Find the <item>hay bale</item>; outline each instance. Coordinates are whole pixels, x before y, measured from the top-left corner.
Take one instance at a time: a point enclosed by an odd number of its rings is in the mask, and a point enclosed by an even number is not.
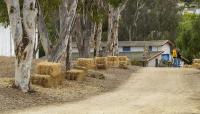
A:
[[[200,69],[200,64],[199,63],[195,63],[191,66],[194,68]]]
[[[66,74],[65,78],[69,80],[81,81],[85,80],[87,74],[86,74],[84,70],[70,69],[72,70],[67,71]]]
[[[77,61],[77,66],[86,67],[84,68],[90,69],[94,69],[96,67],[95,62],[96,61],[92,58],[79,58]]]
[[[55,79],[54,80],[54,86],[56,87],[63,84],[65,77],[64,78],[64,73],[62,72],[58,74],[53,76],[53,78],[51,75],[51,78]]]
[[[96,57],[95,60],[97,70],[98,69],[107,69],[107,58],[105,57]]]
[[[85,67],[77,66],[72,67],[75,69],[87,71],[89,70]]]
[[[128,57],[126,56],[118,56],[119,61],[128,61]]]
[[[108,56],[107,58],[107,62],[108,66],[113,67],[118,67],[119,65],[119,60],[117,56]]]
[[[193,63],[197,63],[200,64],[200,59],[193,59]]]
[[[59,73],[61,74],[54,75],[54,77],[53,77],[50,75],[46,75],[34,74],[31,78],[32,85],[33,84],[42,86],[46,88],[56,87],[63,84],[64,78],[63,73]]]
[[[34,74],[31,78],[32,85],[33,84],[42,86],[46,88],[53,87],[55,87],[55,80],[49,75],[44,75]]]
[[[128,62],[126,61],[120,61],[119,64],[119,68],[126,69],[128,69]]]
[[[60,63],[45,62],[42,62],[38,64],[37,67],[37,74],[44,75],[49,75],[54,77],[55,76],[56,76],[61,73],[61,71],[62,67]]]

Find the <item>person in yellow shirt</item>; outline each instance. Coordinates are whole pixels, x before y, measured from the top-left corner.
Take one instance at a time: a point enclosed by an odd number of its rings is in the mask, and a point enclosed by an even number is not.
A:
[[[177,51],[176,47],[175,47],[172,52],[172,56],[174,61],[173,62],[174,67],[178,67],[178,60],[177,55],[178,57],[177,52]]]

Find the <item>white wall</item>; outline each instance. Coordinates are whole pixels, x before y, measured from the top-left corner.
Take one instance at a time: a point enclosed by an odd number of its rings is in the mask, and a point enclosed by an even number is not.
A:
[[[14,56],[14,44],[12,39],[11,38],[10,33],[10,29],[8,28],[4,28],[4,27],[0,25],[0,56]]]
[[[152,51],[154,52],[158,51],[158,47],[152,47]]]
[[[0,25],[0,56],[15,56],[14,47],[14,42],[12,38],[11,39],[11,35],[9,27],[8,28],[4,28],[4,27]],[[38,43],[38,34],[36,29],[36,46]],[[36,56],[36,58],[39,58],[39,51]]]
[[[156,65],[156,60],[154,59],[152,60],[151,60],[148,62],[147,67],[155,67]]]
[[[158,65],[160,63],[161,59],[161,55],[157,56],[157,57],[153,59],[148,62],[147,67],[156,67],[156,59],[158,59]]]
[[[164,54],[171,54],[170,47],[171,46],[167,43],[161,47],[158,48],[158,51],[164,51],[163,55]]]

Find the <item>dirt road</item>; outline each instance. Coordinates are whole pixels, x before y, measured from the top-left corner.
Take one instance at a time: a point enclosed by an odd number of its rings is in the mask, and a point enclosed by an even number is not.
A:
[[[93,97],[89,99],[77,102],[71,103],[67,103],[58,105],[54,105],[42,107],[36,107],[22,110],[13,112],[13,114],[200,114],[200,71],[193,69],[183,69],[161,68],[145,68],[140,70],[136,73],[132,74],[131,78],[125,84],[121,86],[113,92],[106,93],[102,95]]]

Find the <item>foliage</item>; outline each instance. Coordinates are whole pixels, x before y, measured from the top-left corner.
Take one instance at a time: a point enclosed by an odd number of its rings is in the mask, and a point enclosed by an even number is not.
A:
[[[121,20],[121,24],[120,28],[119,35],[120,40],[129,40],[129,29],[131,33],[134,33],[131,37],[132,40],[149,40],[168,39],[174,41],[176,37],[176,28],[177,28],[180,15],[179,14],[179,9],[177,6],[177,2],[174,0],[150,0],[152,1],[146,0],[129,0],[127,4],[127,6],[123,13]],[[135,15],[137,12],[137,2],[140,1],[140,5],[144,5],[139,11],[139,16],[137,22],[136,20],[137,27],[134,26]]]
[[[0,23],[1,23],[6,26],[8,26],[9,22],[8,14],[6,5],[4,1],[5,0],[0,0]]]
[[[112,5],[112,6],[116,8],[120,6],[119,5],[125,0],[107,0],[108,3]]]
[[[184,14],[180,23],[179,22],[178,33],[177,39],[176,41],[177,45],[181,50],[181,54],[186,57],[191,61],[195,58],[199,58],[200,56],[200,31],[200,16],[193,14],[185,14],[185,16]]]

